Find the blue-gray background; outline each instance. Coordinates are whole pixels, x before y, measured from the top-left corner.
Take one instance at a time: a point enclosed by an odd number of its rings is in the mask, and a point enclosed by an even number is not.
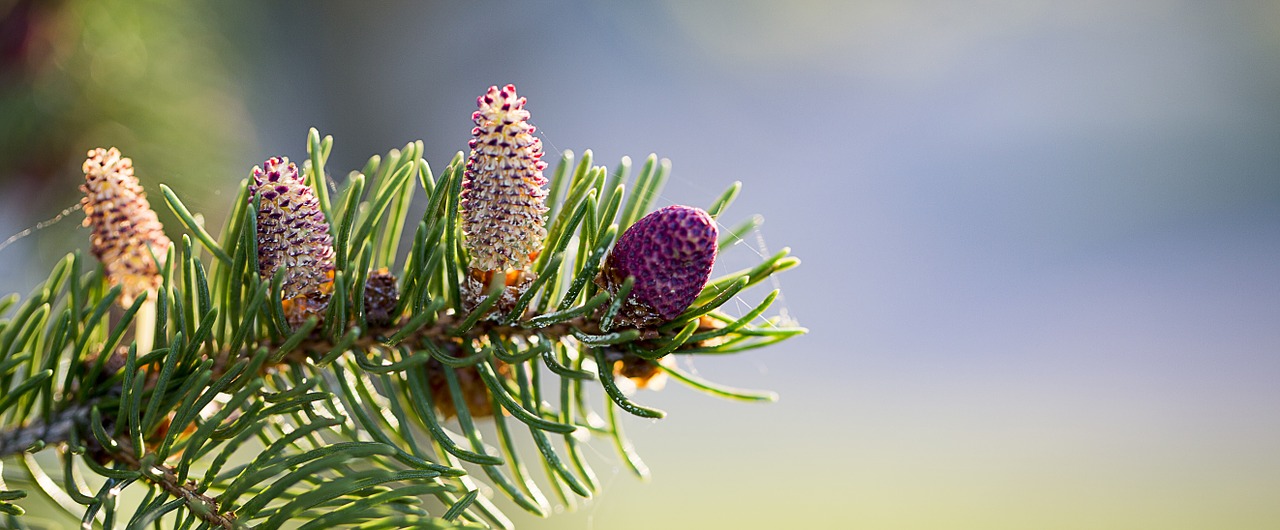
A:
[[[775,348],[694,364],[704,377],[740,386],[777,389],[782,401],[769,406],[723,402],[674,386],[636,398],[672,412],[666,421],[629,423],[629,432],[655,474],[643,485],[620,469],[607,444],[596,444],[604,491],[597,500],[546,521],[520,520],[522,528],[1273,528],[1280,523],[1280,205],[1280,5],[1275,2],[930,2],[747,1],[718,3],[672,0],[646,3],[290,3],[211,16],[236,99],[226,111],[244,115],[240,171],[190,187],[222,193],[189,198],[191,207],[218,215],[249,166],[277,153],[301,159],[307,127],[335,136],[331,170],[357,169],[369,155],[421,137],[436,168],[466,146],[475,97],[491,84],[516,84],[549,151],[590,148],[603,164],[655,152],[674,161],[672,179],[659,204],[708,204],[730,181],[742,180],[744,189],[727,219],[762,213],[766,225],[724,257],[736,267],[788,245],[805,263],[780,278],[786,312],[813,332]],[[146,186],[170,180],[151,174]]]

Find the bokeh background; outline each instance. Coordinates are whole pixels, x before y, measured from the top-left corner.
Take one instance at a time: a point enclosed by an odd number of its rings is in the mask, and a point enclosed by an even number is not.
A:
[[[805,263],[779,279],[785,311],[813,332],[775,348],[692,364],[704,377],[739,386],[776,389],[782,401],[760,406],[720,401],[675,386],[637,398],[672,413],[660,422],[631,421],[627,430],[655,473],[646,485],[626,474],[606,444],[594,445],[605,491],[595,500],[547,520],[518,519],[522,529],[726,528],[1280,528],[1280,4],[1273,2],[836,1],[474,2],[287,2],[272,4],[99,0],[0,0],[0,236],[16,233],[75,203],[83,150],[114,144],[132,156],[145,186],[167,182],[210,219],[221,219],[237,181],[268,155],[302,156],[308,126],[336,137],[331,170],[359,169],[366,157],[420,137],[437,168],[466,145],[475,97],[491,84],[516,83],[549,151],[591,149],[603,163],[655,153],[673,160],[672,180],[658,204],[707,204],[732,180],[745,183],[728,219],[762,213],[767,223],[723,258],[734,269],[788,245]],[[75,212],[0,251],[0,291],[25,291],[85,235]]]

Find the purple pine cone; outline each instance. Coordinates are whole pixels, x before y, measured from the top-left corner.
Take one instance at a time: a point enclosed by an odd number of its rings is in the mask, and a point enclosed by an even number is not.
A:
[[[624,232],[611,252],[596,283],[614,294],[629,275],[635,277],[635,284],[618,318],[620,324],[641,327],[650,326],[671,320],[690,306],[706,284],[716,257],[718,231],[714,221],[705,211],[693,207],[674,205],[652,212],[634,224]]]

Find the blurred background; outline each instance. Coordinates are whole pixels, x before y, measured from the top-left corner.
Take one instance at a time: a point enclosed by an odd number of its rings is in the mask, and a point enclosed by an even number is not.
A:
[[[0,239],[29,227],[76,203],[84,151],[113,144],[132,157],[144,187],[167,183],[214,223],[225,215],[237,182],[269,155],[303,159],[308,126],[336,137],[329,168],[340,178],[375,153],[421,138],[436,169],[467,144],[474,98],[491,85],[516,84],[548,151],[592,149],[599,164],[656,153],[673,161],[672,178],[658,204],[707,204],[734,179],[745,185],[725,224],[760,212],[765,225],[722,257],[726,273],[789,245],[805,264],[779,278],[785,311],[813,332],[777,347],[691,365],[708,379],[782,394],[772,406],[718,401],[675,385],[636,398],[671,412],[660,422],[631,421],[628,431],[655,476],[642,484],[620,467],[607,444],[593,445],[605,491],[597,499],[544,521],[509,510],[523,529],[725,528],[1276,528],[1280,517],[1280,2],[986,2],[794,0],[517,3],[279,3],[92,0],[0,0]],[[75,212],[0,251],[0,292],[25,292],[85,236]]]

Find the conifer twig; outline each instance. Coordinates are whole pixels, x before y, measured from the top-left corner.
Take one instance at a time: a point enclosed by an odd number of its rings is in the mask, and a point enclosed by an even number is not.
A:
[[[166,464],[155,462],[155,455],[149,454],[137,459],[127,440],[122,441],[118,440],[119,449],[109,454],[114,460],[140,472],[141,476],[154,483],[170,495],[184,501],[190,511],[211,526],[228,530],[242,528],[237,522],[234,514],[220,514],[218,500],[200,493],[197,482],[189,479],[184,483],[179,480],[175,468]]]
[[[68,441],[72,431],[77,429],[86,422],[94,403],[85,403],[76,405],[59,412],[49,421],[38,419],[26,425],[6,430],[0,431],[0,458],[11,456],[41,445],[52,445]]]

